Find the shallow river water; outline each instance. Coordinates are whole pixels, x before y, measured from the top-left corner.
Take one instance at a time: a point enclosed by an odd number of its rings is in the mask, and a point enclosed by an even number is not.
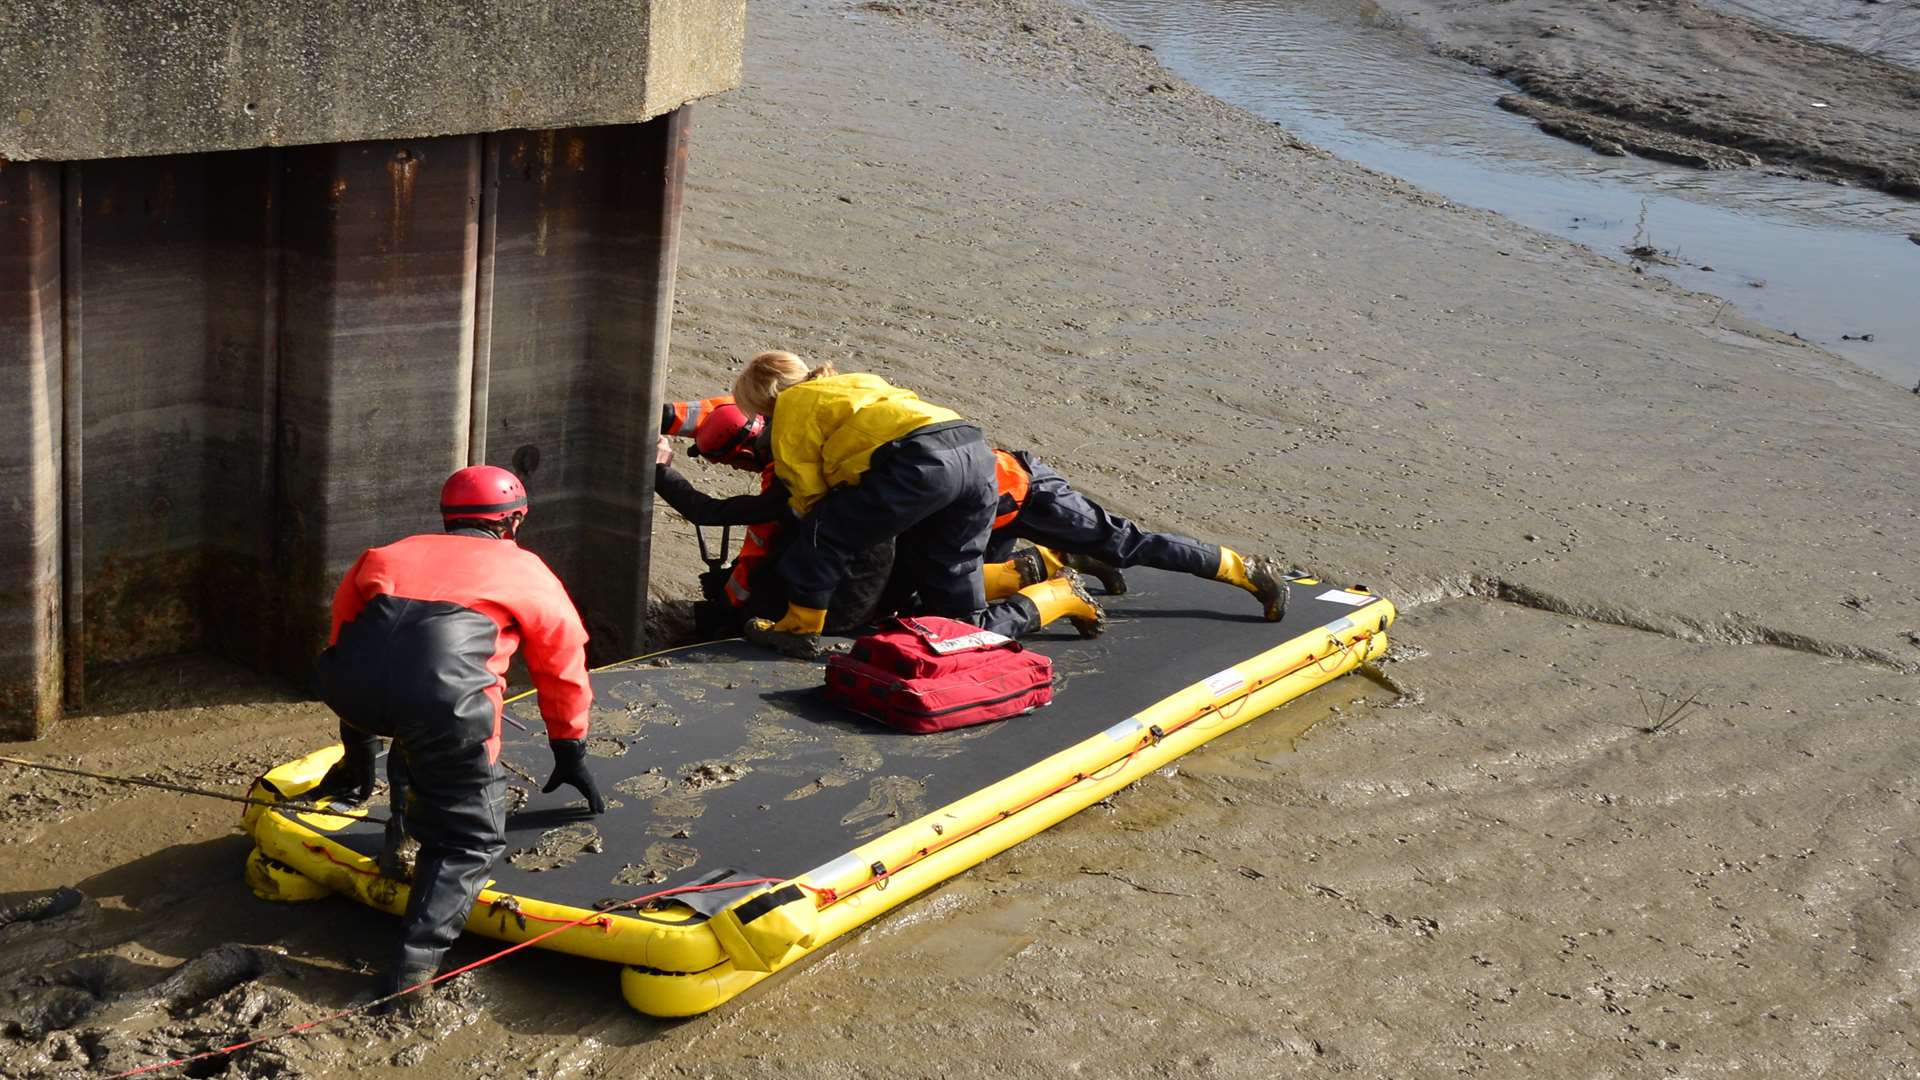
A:
[[[1798,334],[1906,387],[1920,379],[1920,248],[1908,235],[1920,231],[1920,204],[1872,191],[1774,176],[1760,171],[1704,172],[1635,157],[1610,158],[1550,136],[1493,104],[1508,88],[1476,69],[1433,55],[1413,32],[1388,24],[1363,0],[1077,0],[1091,14],[1153,51],[1164,64],[1202,90],[1274,121],[1316,145],[1464,204],[1492,210],[1624,260],[1626,248],[1647,244],[1671,255],[1648,269],[1691,288],[1717,295],[1758,322]]]

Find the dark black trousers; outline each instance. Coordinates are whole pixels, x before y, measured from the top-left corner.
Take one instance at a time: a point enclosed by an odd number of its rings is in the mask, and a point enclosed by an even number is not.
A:
[[[402,832],[420,843],[398,946],[389,970],[416,982],[435,973],[446,951],[461,933],[471,907],[505,847],[506,786],[502,769],[488,759],[484,743],[461,752],[410,755],[405,739],[396,739],[388,758],[393,823],[388,826],[390,843]]]
[[[794,528],[795,536],[778,563],[791,602],[802,607],[828,608],[837,588],[849,575],[849,559],[883,539],[895,538],[894,573],[917,592],[922,608],[929,613],[975,622],[986,605],[980,567],[998,502],[993,457],[978,428],[969,424],[948,424],[914,433],[880,448],[859,483],[829,491]]]
[[[1220,548],[1182,535],[1144,531],[1129,520],[1110,513],[1074,489],[1059,474],[1023,451],[1014,453],[1031,475],[1029,494],[1014,522],[992,534],[985,557],[988,562],[1002,562],[1011,557],[1016,541],[1022,539],[1066,553],[1091,557],[1119,568],[1143,566],[1213,578],[1219,568]]]
[[[710,590],[703,576],[705,599],[695,605],[696,631],[716,636],[736,636],[747,618],[757,617],[777,622],[786,612],[789,600],[788,587],[779,570],[779,560],[799,526],[793,525],[777,533],[771,550],[749,575],[750,594],[746,603],[736,608],[725,596],[726,577],[719,577]],[[824,630],[830,634],[847,634],[872,624],[882,612],[883,595],[893,569],[895,545],[889,539],[851,555],[847,561],[848,575],[832,595]],[[724,569],[731,574],[731,563]]]

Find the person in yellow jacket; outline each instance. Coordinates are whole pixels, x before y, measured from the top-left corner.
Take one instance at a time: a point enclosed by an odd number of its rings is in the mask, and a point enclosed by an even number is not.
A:
[[[814,656],[833,592],[845,577],[848,557],[880,540],[895,538],[895,580],[915,590],[923,612],[958,619],[1015,637],[1067,616],[1084,637],[1103,631],[1106,617],[1071,569],[990,604],[985,597],[981,564],[998,508],[994,458],[980,429],[955,413],[870,374],[841,374],[829,363],[810,370],[794,353],[770,350],[753,358],[734,382],[735,404],[750,416],[765,414],[776,477],[785,485],[797,532],[777,566],[788,587],[789,609],[779,621],[748,620],[746,637],[795,655]]]

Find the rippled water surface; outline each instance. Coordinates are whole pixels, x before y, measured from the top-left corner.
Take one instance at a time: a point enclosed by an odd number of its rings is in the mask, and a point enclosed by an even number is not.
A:
[[[1704,172],[1636,158],[1608,158],[1539,132],[1529,120],[1500,111],[1493,102],[1507,87],[1473,68],[1432,55],[1413,33],[1378,21],[1364,0],[1077,0],[1083,8],[1155,53],[1167,66],[1204,91],[1254,112],[1343,157],[1405,179],[1462,203],[1489,209],[1617,257],[1641,241],[1673,254],[1673,264],[1652,269],[1689,287],[1721,296],[1752,318],[1823,345],[1907,387],[1920,380],[1920,251],[1907,234],[1920,231],[1920,204],[1870,191],[1771,176],[1758,171]]]

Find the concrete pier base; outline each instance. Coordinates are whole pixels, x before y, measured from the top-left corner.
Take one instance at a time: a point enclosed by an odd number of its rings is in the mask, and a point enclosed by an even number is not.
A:
[[[339,577],[364,548],[437,527],[437,489],[450,470],[480,459],[518,471],[535,505],[521,540],[562,574],[589,624],[596,659],[632,656],[644,641],[652,460],[668,337],[687,127],[685,108],[646,123],[61,164],[9,164],[0,170],[0,385],[23,419],[0,436],[0,475],[19,526],[0,535],[0,737],[39,735],[59,712],[62,666],[111,663],[205,648],[303,683],[328,628],[327,605]],[[82,417],[72,475],[62,484],[62,413]],[[63,391],[63,368],[84,342],[85,365]],[[79,537],[61,523],[76,499],[86,526]],[[78,199],[62,204],[62,172],[78,179]],[[62,649],[63,616],[81,628]],[[79,602],[62,607],[63,579]]]
[[[0,6],[0,392],[0,739],[36,736],[84,698],[89,667],[206,648],[306,685],[336,580],[363,548],[438,527],[437,488],[452,468],[485,461],[518,471],[535,507],[521,540],[560,572],[587,620],[596,660],[632,656],[644,641],[653,444],[666,360],[690,103],[739,84],[746,0],[401,0],[373,6],[258,0],[19,1]]]

